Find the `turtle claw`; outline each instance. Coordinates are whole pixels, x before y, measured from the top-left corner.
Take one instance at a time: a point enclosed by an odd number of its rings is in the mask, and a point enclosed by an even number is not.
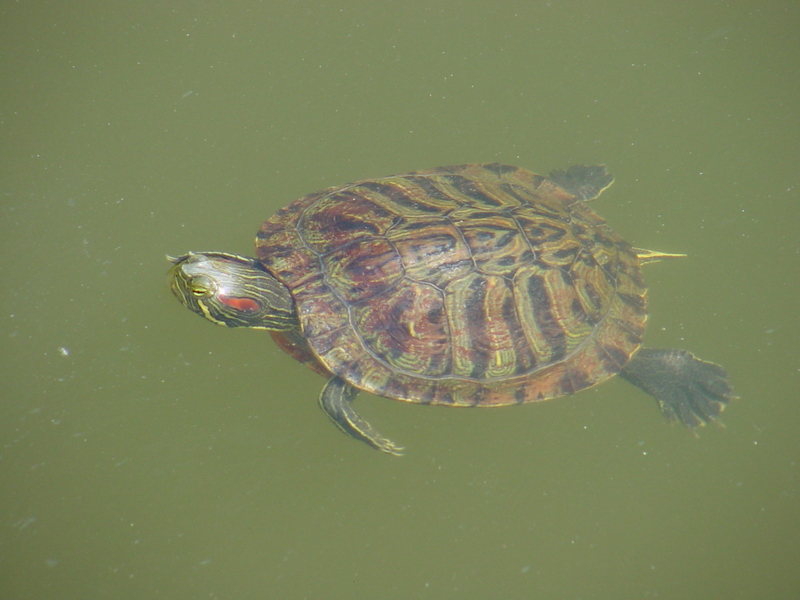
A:
[[[381,438],[380,440],[372,439],[368,441],[365,440],[368,444],[379,450],[395,456],[403,456],[405,452],[405,448],[396,444],[387,438]]]

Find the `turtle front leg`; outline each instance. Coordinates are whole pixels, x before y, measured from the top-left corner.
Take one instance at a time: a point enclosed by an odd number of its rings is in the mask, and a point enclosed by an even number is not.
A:
[[[358,414],[352,406],[352,401],[359,392],[356,388],[339,377],[333,377],[326,383],[319,398],[320,406],[337,426],[343,431],[355,439],[360,440],[377,449],[396,456],[403,455],[404,448],[384,437]]]

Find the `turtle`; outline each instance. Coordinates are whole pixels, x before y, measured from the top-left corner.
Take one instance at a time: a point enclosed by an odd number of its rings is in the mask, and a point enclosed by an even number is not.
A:
[[[716,420],[729,401],[735,398],[726,370],[685,350],[642,348],[647,316],[642,264],[683,255],[634,248],[587,205],[614,181],[606,166],[575,165],[543,176],[516,166],[494,163],[449,166],[334,186],[295,200],[266,220],[256,234],[256,258],[221,252],[192,252],[171,258],[170,283],[174,295],[189,309],[218,325],[269,330],[280,348],[327,379],[318,401],[331,420],[349,435],[389,454],[400,455],[405,449],[382,435],[357,412],[352,403],[359,391],[411,403],[460,407],[495,407],[530,403],[570,395],[618,375],[653,397],[668,420],[681,422],[692,430]]]

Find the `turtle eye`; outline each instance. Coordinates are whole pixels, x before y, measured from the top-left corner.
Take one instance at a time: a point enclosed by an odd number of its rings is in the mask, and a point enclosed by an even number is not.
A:
[[[192,294],[196,297],[205,297],[210,295],[213,291],[214,287],[211,279],[205,276],[196,276],[191,279],[188,286]]]

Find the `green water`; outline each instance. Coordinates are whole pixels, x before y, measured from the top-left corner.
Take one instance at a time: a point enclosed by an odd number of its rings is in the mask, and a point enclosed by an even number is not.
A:
[[[799,598],[800,594],[800,306],[800,102],[800,5],[795,0],[700,3],[628,2],[232,2],[221,3],[18,2],[0,6],[0,202],[2,234],[0,461],[0,597],[4,599],[458,599]],[[200,249],[248,253],[260,222],[295,197],[336,183],[447,164],[504,161],[542,172],[576,163],[606,163],[618,179],[593,207],[636,246],[690,254],[688,259],[647,266],[651,315],[647,345],[685,348],[727,367],[740,397],[724,414],[725,427],[704,429],[698,439],[663,422],[651,399],[618,379],[553,403],[494,410],[458,410],[407,405],[362,395],[358,409],[387,436],[408,447],[404,458],[385,456],[343,436],[315,405],[323,380],[279,351],[264,332],[224,330],[205,323],[178,304],[167,289],[165,255]]]

